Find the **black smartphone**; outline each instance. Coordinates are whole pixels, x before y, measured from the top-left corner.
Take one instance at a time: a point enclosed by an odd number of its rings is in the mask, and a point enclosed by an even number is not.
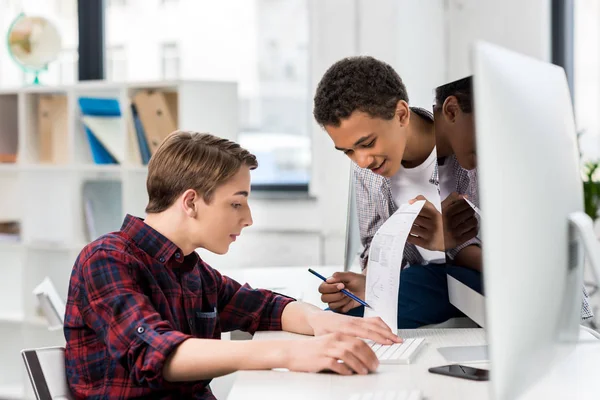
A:
[[[484,369],[475,368],[456,364],[454,365],[448,365],[437,367],[429,368],[428,372],[451,376],[466,379],[474,380],[479,381],[485,381],[489,380],[489,371]]]

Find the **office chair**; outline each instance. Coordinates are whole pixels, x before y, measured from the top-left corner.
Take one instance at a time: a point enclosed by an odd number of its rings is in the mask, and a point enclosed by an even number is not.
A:
[[[22,356],[37,400],[52,400],[56,399],[67,400],[72,400],[73,398],[67,383],[65,369],[64,353],[65,349],[62,347],[45,347],[47,348],[25,349],[21,351]]]

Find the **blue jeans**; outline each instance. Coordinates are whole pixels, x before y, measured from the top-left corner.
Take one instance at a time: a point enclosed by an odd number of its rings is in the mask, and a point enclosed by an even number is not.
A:
[[[448,301],[447,273],[483,295],[483,278],[480,272],[468,268],[445,264],[430,264],[428,265],[412,265],[401,272],[400,287],[398,301],[398,329],[412,329],[426,325],[440,323],[452,318],[465,316]],[[364,307],[360,306],[349,311],[345,314],[360,317],[364,316]]]

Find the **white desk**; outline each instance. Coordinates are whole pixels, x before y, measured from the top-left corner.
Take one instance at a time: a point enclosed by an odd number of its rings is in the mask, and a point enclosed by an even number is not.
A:
[[[426,400],[449,399],[465,400],[472,399],[483,400],[491,398],[488,383],[471,381],[428,373],[428,367],[449,364],[437,351],[438,347],[449,346],[485,344],[485,335],[483,329],[420,329],[416,330],[399,330],[401,337],[426,337],[427,342],[418,355],[413,365],[381,365],[377,373],[366,376],[341,376],[333,374],[317,374],[271,371],[239,371],[228,400],[265,399],[306,399],[313,400],[328,399],[349,399],[353,394],[371,392],[378,389],[385,390],[420,389]],[[549,373],[522,396],[522,400],[559,399],[597,400],[600,396],[600,380],[597,375],[600,368],[600,342],[586,341],[576,346],[570,354],[558,364],[550,368]],[[279,339],[302,340],[308,337],[284,332],[260,332],[255,335],[254,340],[274,340]],[[488,364],[470,364],[475,367],[490,368]]]
[[[296,399],[309,400],[328,399],[349,399],[353,394],[372,391],[376,389],[420,389],[427,400],[445,399],[450,400],[454,399],[459,400],[471,399],[484,400],[489,398],[487,382],[478,382],[432,374],[427,371],[429,367],[448,364],[437,350],[438,347],[458,345],[480,345],[486,343],[483,329],[421,329],[417,330],[399,330],[401,337],[424,337],[428,340],[418,354],[414,364],[408,365],[381,365],[377,373],[366,376],[341,376],[333,374],[317,374],[271,371],[238,371],[236,380],[228,398],[229,400],[266,399]],[[253,340],[298,339],[303,340],[307,337],[283,332],[258,332]],[[472,365],[487,368],[486,364]]]
[[[536,384],[529,389],[522,397],[523,400],[550,399],[566,399],[589,400],[596,400],[600,398],[600,341],[591,342],[587,341],[581,343],[573,349],[567,357],[551,368],[549,372]]]

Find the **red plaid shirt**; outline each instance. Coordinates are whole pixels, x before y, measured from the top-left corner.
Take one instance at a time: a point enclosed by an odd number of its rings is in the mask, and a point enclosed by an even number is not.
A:
[[[220,339],[221,333],[239,329],[253,333],[259,330],[281,330],[281,315],[286,305],[293,300],[265,290],[257,290],[228,278],[204,263],[195,252],[184,257],[181,250],[173,243],[139,219],[128,215],[120,231],[106,235],[86,246],[77,258],[71,275],[64,326],[66,341],[66,370],[69,387],[76,398],[99,399],[159,398],[164,399],[214,399],[209,387],[210,380],[181,383],[169,383],[163,378],[162,371],[166,358],[180,343],[189,338]]]

